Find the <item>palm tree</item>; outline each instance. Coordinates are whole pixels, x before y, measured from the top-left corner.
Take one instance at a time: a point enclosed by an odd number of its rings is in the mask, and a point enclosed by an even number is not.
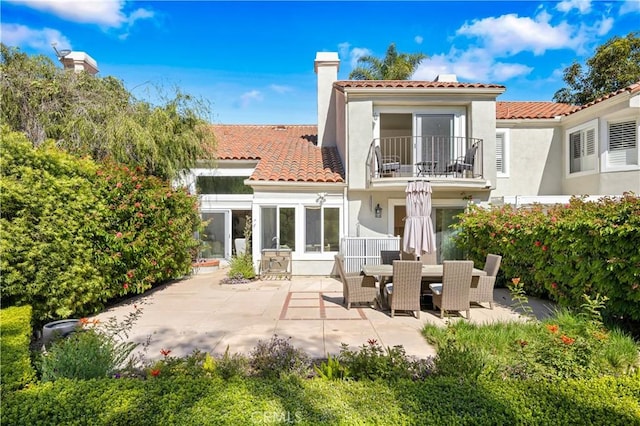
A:
[[[422,53],[415,53],[411,54],[403,53],[398,53],[395,46],[395,43],[391,43],[388,48],[384,59],[380,59],[369,55],[363,56],[358,59],[359,66],[353,69],[349,75],[349,79],[356,80],[406,80],[410,78],[421,61],[429,56]]]

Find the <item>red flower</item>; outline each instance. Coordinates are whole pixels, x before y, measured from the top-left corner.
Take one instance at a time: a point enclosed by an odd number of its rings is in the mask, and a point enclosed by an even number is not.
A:
[[[542,250],[545,251],[547,251],[547,246],[542,246]]]
[[[367,341],[370,346],[373,346],[377,344],[377,340],[375,339],[368,339],[368,341]]]
[[[168,356],[171,352],[171,350],[165,349],[161,349],[160,352],[164,357]]]
[[[541,246],[541,242],[539,241],[535,241],[535,243],[534,243],[536,247],[540,247]]]
[[[133,278],[134,274],[135,273],[131,270],[126,273],[126,274],[128,278]]]
[[[552,216],[550,220],[551,220],[552,223],[555,223],[557,220],[558,219],[554,216]]]
[[[551,286],[553,289],[557,289],[558,286],[557,285],[554,281],[551,285]]]
[[[124,289],[128,289],[129,285],[128,283],[124,283],[123,286]]]
[[[154,377],[155,377],[159,376],[160,372],[160,369],[152,369],[150,372],[150,374]]]
[[[142,188],[142,185],[140,184],[136,184],[135,188],[138,189]]]
[[[575,339],[573,338],[571,338],[565,335],[562,335],[561,338],[562,342],[567,345],[570,345],[574,343],[575,341]]]
[[[556,333],[558,332],[559,326],[554,324],[555,325],[547,324],[546,327],[550,332],[555,334]]]
[[[136,202],[134,205],[135,208],[139,208],[141,207],[141,203],[140,202]]]
[[[520,339],[518,343],[519,343],[521,347],[524,347],[528,345],[528,342],[525,340]]]

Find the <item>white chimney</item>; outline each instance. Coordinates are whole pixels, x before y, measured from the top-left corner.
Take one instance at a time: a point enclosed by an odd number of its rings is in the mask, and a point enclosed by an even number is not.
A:
[[[340,61],[337,52],[317,52],[314,64],[315,71],[317,75],[317,104],[318,146],[336,146],[336,114],[335,97],[333,89],[333,84],[337,79]]]
[[[65,69],[70,69],[76,72],[85,71],[92,75],[98,74],[98,66],[96,61],[90,56],[87,53],[78,51],[73,51],[63,56],[59,57],[60,62],[62,63]]]
[[[440,75],[436,76],[435,82],[458,82],[456,74],[438,74]]]

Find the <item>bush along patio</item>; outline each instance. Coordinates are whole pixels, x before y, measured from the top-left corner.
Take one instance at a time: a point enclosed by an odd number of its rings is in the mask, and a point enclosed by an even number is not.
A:
[[[46,144],[36,149],[22,134],[9,131],[3,126],[0,153],[2,173],[0,199],[2,207],[0,248],[2,252],[0,283],[3,305],[30,305],[33,310],[34,327],[53,320],[96,313],[108,302],[128,294],[142,293],[156,284],[188,274],[198,243],[192,235],[201,225],[196,197],[191,196],[181,189],[173,189],[168,182],[145,174],[143,170],[110,164],[98,164],[88,159],[80,159],[62,152],[52,144]]]
[[[54,342],[46,351],[35,355],[35,368],[28,366],[28,338],[30,331],[28,307],[4,309],[1,333],[3,343],[2,372],[7,371],[6,361],[20,366],[21,373],[2,377],[3,421],[9,424],[37,424],[48,425],[83,423],[103,425],[212,424],[419,424],[589,424],[624,425],[640,423],[640,373],[638,369],[638,347],[628,336],[604,330],[594,303],[581,314],[561,313],[543,323],[528,321],[477,327],[463,320],[446,328],[427,327],[423,334],[439,348],[436,358],[419,359],[407,356],[401,346],[384,348],[372,339],[358,348],[344,347],[324,360],[312,360],[303,352],[278,335],[261,342],[247,355],[227,351],[221,356],[198,352],[184,358],[172,357],[170,348],[161,349],[162,360],[145,364],[144,359],[127,357],[134,348],[124,340],[140,313],[140,307],[119,322],[113,319],[103,323],[83,320],[76,334]],[[14,345],[4,345],[10,327]],[[5,315],[22,320],[5,321]]]
[[[567,205],[537,206],[517,209],[511,206],[495,207],[486,209],[472,205],[455,226],[457,230],[457,244],[465,249],[474,261],[481,263],[488,252],[503,255],[501,267],[503,279],[507,281],[514,277],[520,277],[526,285],[525,290],[530,295],[548,297],[566,307],[578,308],[584,303],[583,294],[593,299],[598,295],[609,299],[603,314],[608,320],[640,322],[640,198],[630,192],[619,198],[603,198],[596,202],[589,202],[574,196]]]

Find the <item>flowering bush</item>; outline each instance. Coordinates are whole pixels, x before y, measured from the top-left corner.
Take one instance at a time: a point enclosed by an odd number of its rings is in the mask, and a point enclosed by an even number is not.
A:
[[[593,203],[574,196],[567,205],[556,205],[544,208],[540,205],[518,209],[512,206],[493,207],[487,210],[473,205],[460,217],[460,222],[454,226],[458,230],[456,240],[458,245],[465,248],[476,264],[483,264],[487,252],[503,255],[500,271],[503,277],[520,277],[526,284],[526,292],[531,295],[549,296],[564,306],[580,308],[583,293],[591,297],[600,294],[609,298],[606,312],[609,316],[622,317],[640,321],[640,288],[638,272],[640,267],[640,198],[630,192],[617,199],[605,197]]]
[[[108,298],[133,293],[142,293],[154,284],[186,275],[191,271],[191,264],[200,243],[193,237],[195,231],[199,230],[201,225],[196,197],[189,195],[183,188],[173,189],[165,182],[151,176],[145,176],[139,168],[133,170],[125,166],[109,164],[102,167],[96,174],[96,182],[100,199],[106,204],[108,212],[103,232],[96,240],[98,248],[96,259],[107,282],[106,291]]]

